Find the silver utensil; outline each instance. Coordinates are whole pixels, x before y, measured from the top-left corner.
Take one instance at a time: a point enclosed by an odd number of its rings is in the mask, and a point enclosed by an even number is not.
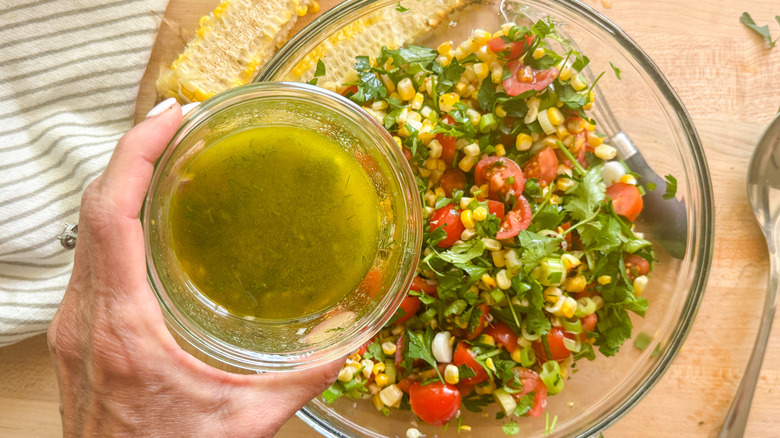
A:
[[[780,274],[780,210],[780,115],[778,115],[763,134],[752,156],[747,175],[747,186],[749,200],[767,241],[770,259],[770,274],[766,297],[758,334],[747,366],[734,400],[718,437],[723,438],[743,437],[757,381],[768,340],[775,311],[778,289],[778,278]]]

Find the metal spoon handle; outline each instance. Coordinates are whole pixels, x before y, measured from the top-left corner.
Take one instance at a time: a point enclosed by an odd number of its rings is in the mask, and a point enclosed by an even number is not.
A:
[[[770,269],[769,282],[764,306],[764,310],[758,333],[746,370],[718,438],[734,438],[743,437],[749,413],[771,328],[775,312],[778,290],[778,281],[780,265],[780,258],[777,252],[777,242],[772,242],[773,237],[770,236],[768,241],[770,256]]]

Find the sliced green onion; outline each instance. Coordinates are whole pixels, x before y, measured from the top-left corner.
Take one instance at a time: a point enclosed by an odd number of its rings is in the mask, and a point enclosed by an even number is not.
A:
[[[565,348],[570,351],[576,353],[580,351],[581,347],[581,342],[579,338],[572,339],[565,337],[563,337],[562,341]]]
[[[491,113],[488,113],[481,116],[479,123],[479,128],[480,132],[484,134],[490,132],[494,130],[498,127],[498,121],[495,115]]]
[[[499,304],[503,303],[506,299],[506,295],[500,288],[496,288],[496,289],[490,291],[489,294],[492,299],[498,304]]]
[[[574,314],[576,317],[581,318],[585,316],[593,314],[596,310],[596,303],[589,297],[581,297],[577,302],[577,307]]]
[[[536,360],[535,353],[532,347],[530,346],[523,347],[520,353],[521,362],[520,362],[523,367],[529,368],[535,364]]]
[[[539,272],[537,280],[544,286],[556,286],[561,284],[566,274],[566,269],[561,259],[557,257],[545,257],[541,262],[539,268]]]
[[[540,379],[544,382],[549,394],[553,395],[558,393],[564,388],[564,381],[561,373],[560,366],[557,361],[552,360],[545,362],[542,366],[542,370],[540,374]]]
[[[582,332],[582,327],[580,319],[569,320],[568,318],[560,318],[561,326],[568,332],[578,334]]]
[[[495,401],[500,407],[503,413],[507,416],[512,414],[517,404],[513,397],[503,388],[498,388],[493,391],[493,397]]]
[[[527,320],[523,320],[523,321],[521,325],[521,332],[523,337],[529,341],[535,341],[539,339],[540,335],[536,333],[529,333],[527,329]]]
[[[452,315],[459,315],[465,310],[467,306],[467,302],[461,299],[457,299],[452,303],[445,309],[444,314],[445,316]]]
[[[437,315],[437,310],[434,308],[430,308],[423,313],[418,317],[419,321],[424,324],[426,323],[432,319]]]

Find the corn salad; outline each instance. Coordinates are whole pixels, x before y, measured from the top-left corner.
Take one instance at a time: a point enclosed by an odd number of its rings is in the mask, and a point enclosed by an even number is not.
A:
[[[446,42],[434,48],[408,46],[394,51],[384,47],[378,57],[358,56],[355,63],[356,79],[339,90],[379,120],[392,134],[414,170],[426,218],[423,250],[416,277],[399,311],[380,333],[347,360],[337,381],[323,396],[328,403],[342,396],[366,399],[388,416],[393,409],[411,409],[425,424],[442,425],[454,420],[462,410],[480,411],[496,405],[501,419],[543,414],[547,397],[561,392],[576,360],[595,358],[595,351],[611,357],[631,335],[629,312],[643,315],[648,303],[643,296],[654,259],[652,246],[631,225],[641,211],[644,188],[637,185],[636,175],[615,159],[616,152],[587,113],[594,107],[593,82],[583,72],[589,60],[564,42],[555,50],[548,41],[561,42],[551,21],[544,20],[527,27],[508,24],[495,32],[476,30],[468,40],[458,43]],[[410,428],[406,436],[419,436],[417,428]],[[471,429],[460,419],[459,432]]]

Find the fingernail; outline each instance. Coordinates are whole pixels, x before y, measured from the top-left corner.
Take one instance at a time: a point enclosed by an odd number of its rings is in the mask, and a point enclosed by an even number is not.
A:
[[[173,106],[176,102],[176,98],[168,98],[158,104],[154,107],[147,113],[146,118],[154,117],[164,112]]]

